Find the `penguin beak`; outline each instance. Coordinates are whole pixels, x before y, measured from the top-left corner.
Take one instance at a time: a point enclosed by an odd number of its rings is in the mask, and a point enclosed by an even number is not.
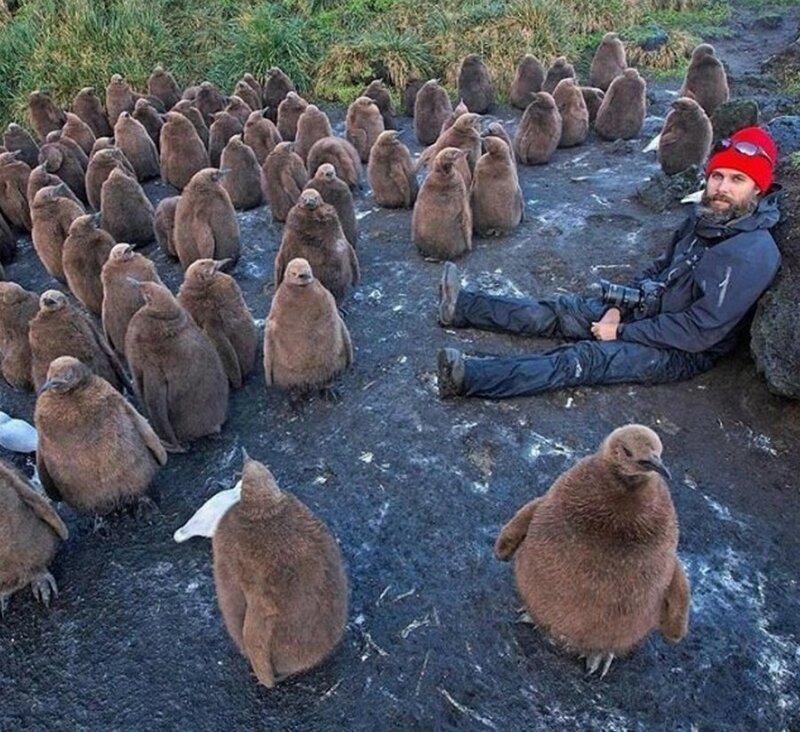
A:
[[[667,480],[671,479],[671,475],[669,471],[659,458],[656,456],[650,457],[652,458],[637,461],[639,465],[646,470],[656,472],[663,476]]]
[[[101,212],[97,212],[91,216],[90,221],[91,225],[95,228],[100,227],[102,218]]]
[[[66,382],[60,379],[50,379],[45,382],[40,388],[36,394],[40,395],[50,390],[57,389],[62,386],[64,386]]]
[[[215,260],[214,265],[214,271],[227,271],[230,267],[233,261],[232,258],[226,258],[222,260]]]

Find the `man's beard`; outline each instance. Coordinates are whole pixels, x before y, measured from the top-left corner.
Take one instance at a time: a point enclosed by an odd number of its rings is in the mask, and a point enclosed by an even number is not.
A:
[[[700,203],[699,210],[701,217],[709,221],[720,223],[725,223],[751,215],[758,206],[758,197],[754,194],[743,204],[737,205],[728,197],[719,195],[711,197],[708,193],[704,192]],[[716,208],[711,205],[714,200],[724,201],[729,204],[726,208]]]

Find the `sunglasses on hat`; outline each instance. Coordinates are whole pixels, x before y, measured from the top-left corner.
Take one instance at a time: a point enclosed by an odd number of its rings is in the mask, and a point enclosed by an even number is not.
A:
[[[745,141],[734,141],[729,138],[722,138],[715,146],[713,152],[719,152],[732,148],[736,151],[748,157],[754,157],[761,156],[765,158],[774,166],[774,162],[768,153],[761,147],[757,144]]]

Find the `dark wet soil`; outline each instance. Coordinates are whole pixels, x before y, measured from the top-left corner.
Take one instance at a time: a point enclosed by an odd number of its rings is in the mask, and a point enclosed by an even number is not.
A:
[[[198,441],[187,455],[172,456],[153,485],[163,515],[147,526],[125,516],[112,520],[109,539],[91,534],[91,521],[61,507],[72,534],[51,567],[61,591],[49,612],[21,591],[0,626],[0,730],[478,730],[800,730],[798,575],[800,570],[799,405],[770,395],[744,348],[704,376],[680,385],[586,388],[500,402],[437,399],[435,350],[446,344],[477,354],[515,354],[545,348],[547,342],[473,331],[447,331],[436,325],[436,288],[442,266],[421,260],[410,241],[410,212],[377,210],[367,190],[358,195],[362,284],[347,303],[347,321],[356,348],[356,366],[339,380],[340,403],[313,398],[297,407],[280,392],[266,390],[261,372],[231,397],[230,418],[219,438]],[[584,677],[582,665],[516,619],[517,598],[510,566],[493,559],[492,544],[503,522],[618,425],[633,421],[648,424],[661,434],[681,527],[680,551],[694,589],[690,634],[675,647],[654,636],[601,681]],[[283,488],[293,491],[330,525],[342,544],[351,580],[350,620],[343,644],[325,665],[269,691],[259,686],[223,629],[212,582],[209,542],[199,538],[178,546],[171,535],[212,493],[236,481],[241,447],[270,466]],[[582,147],[557,152],[549,166],[520,169],[528,219],[511,237],[481,241],[461,264],[466,284],[509,294],[582,290],[599,277],[624,279],[660,250],[685,212],[652,213],[635,202],[635,188],[657,169],[653,155],[641,154],[645,139],[613,144],[592,139]],[[257,319],[264,319],[272,289],[264,293],[282,231],[264,208],[240,215],[245,251],[234,272]],[[762,59],[794,39],[799,8],[791,7],[779,29],[716,44],[734,74],[733,89],[751,89],[739,76],[755,73]],[[8,276],[39,292],[52,285],[26,240]],[[3,410],[31,420],[34,399],[2,388]],[[651,115],[665,115],[677,82],[653,84]],[[164,281],[177,290],[181,269],[150,248]],[[404,118],[402,139],[416,151],[410,121]],[[154,201],[172,192],[158,183],[147,188]],[[513,127],[519,115],[502,108],[499,118]]]

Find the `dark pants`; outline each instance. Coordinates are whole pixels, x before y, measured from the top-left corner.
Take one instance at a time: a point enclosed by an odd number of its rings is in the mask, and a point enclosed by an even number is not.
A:
[[[472,327],[533,336],[563,338],[579,341],[537,354],[505,358],[474,358],[465,360],[464,395],[497,398],[530,395],[561,388],[588,385],[626,383],[661,383],[688,379],[712,367],[715,361],[710,355],[665,348],[656,348],[619,340],[609,341],[595,341],[590,330],[592,323],[600,319],[606,308],[599,299],[566,294],[548,299],[520,299],[461,291],[458,297],[453,325],[457,327]]]

